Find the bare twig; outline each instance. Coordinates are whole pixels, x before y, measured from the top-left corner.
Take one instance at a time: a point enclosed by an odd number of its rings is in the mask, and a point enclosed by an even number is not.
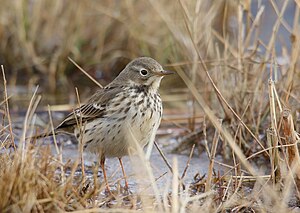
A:
[[[51,113],[51,109],[49,105],[48,106],[48,113],[50,121],[52,136],[53,134],[54,146],[55,144],[56,153],[57,153],[60,164],[61,180],[63,184],[65,181],[65,176],[63,166],[62,152],[62,148],[59,148],[57,142],[56,138],[55,129],[53,125],[53,122]]]
[[[154,141],[154,144],[157,149],[159,152],[164,161],[171,172],[172,174],[173,172],[173,170],[170,164],[162,151],[159,147],[156,141]]]
[[[101,88],[103,88],[103,86],[90,75],[84,70],[73,60],[69,57],[67,58],[82,72],[91,80],[97,85]]]
[[[83,135],[84,135],[83,133],[85,130],[86,125],[82,123],[82,116],[80,116],[80,120],[79,121],[75,121],[77,122],[77,125],[79,128],[80,133],[81,131],[79,143],[79,148],[80,158],[82,174],[83,180],[85,180],[85,174],[84,161],[83,152],[84,146]],[[76,93],[77,101],[79,105],[79,110],[81,106],[81,103],[79,93],[77,88],[75,88]],[[74,117],[77,119],[77,116]],[[75,115],[75,112],[74,113]]]
[[[216,152],[217,147],[220,136],[220,131],[218,130],[216,130],[213,141],[211,150],[210,161],[207,177],[205,189],[205,192],[208,192],[210,190],[212,181],[213,171],[214,163]],[[222,123],[220,120],[220,124]]]
[[[278,133],[276,116],[275,99],[276,98],[277,100],[280,112],[282,111],[281,105],[277,95],[276,90],[274,84],[274,82],[270,77],[268,87],[269,85],[269,102],[270,110],[271,124],[271,128],[268,129],[267,134],[267,140],[270,147],[276,147],[278,144]],[[270,150],[271,172],[272,179],[274,184],[278,182],[280,179],[281,174],[279,164],[279,155],[278,150],[279,149],[275,148]]]
[[[14,137],[12,129],[12,125],[9,109],[8,99],[7,92],[7,83],[4,70],[4,66],[2,65],[1,64],[2,73],[4,84],[4,98],[5,96],[4,100],[6,104],[5,103],[6,113],[8,121],[10,134],[12,145],[14,149],[15,150],[16,150],[16,146],[14,141]]]
[[[21,141],[22,158],[20,159],[24,160],[26,156],[27,152],[26,139],[26,134],[28,125],[28,121],[31,120],[32,117],[41,98],[41,96],[36,97],[37,91],[38,91],[38,87],[37,86],[33,94],[28,107],[25,117],[23,125],[23,129],[21,138],[20,143]]]
[[[181,180],[185,177],[187,170],[190,164],[190,161],[194,152],[195,145],[194,143],[190,152],[188,161],[187,162],[184,170],[181,177]]]

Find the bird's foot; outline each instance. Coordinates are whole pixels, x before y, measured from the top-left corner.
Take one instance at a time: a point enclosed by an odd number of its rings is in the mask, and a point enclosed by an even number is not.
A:
[[[109,186],[107,185],[105,189],[104,194],[107,196],[113,196],[113,194]]]
[[[130,191],[129,185],[128,187],[128,184],[125,184],[125,186],[121,188],[122,192],[121,190],[122,195],[126,196],[134,194]]]

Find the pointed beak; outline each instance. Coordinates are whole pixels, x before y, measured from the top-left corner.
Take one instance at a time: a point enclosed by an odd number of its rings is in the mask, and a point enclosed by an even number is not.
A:
[[[155,73],[157,74],[155,75],[163,76],[168,75],[175,74],[175,72],[167,70],[163,70]]]

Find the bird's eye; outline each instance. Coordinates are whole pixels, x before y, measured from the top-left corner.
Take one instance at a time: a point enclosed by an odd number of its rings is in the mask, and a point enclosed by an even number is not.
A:
[[[144,76],[148,75],[148,71],[145,69],[141,69],[140,72],[141,75]]]

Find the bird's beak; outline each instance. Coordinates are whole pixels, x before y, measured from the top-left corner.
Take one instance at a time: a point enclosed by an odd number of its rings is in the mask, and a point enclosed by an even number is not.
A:
[[[159,72],[156,72],[156,75],[163,76],[168,75],[176,73],[175,72],[167,70],[163,70]]]

